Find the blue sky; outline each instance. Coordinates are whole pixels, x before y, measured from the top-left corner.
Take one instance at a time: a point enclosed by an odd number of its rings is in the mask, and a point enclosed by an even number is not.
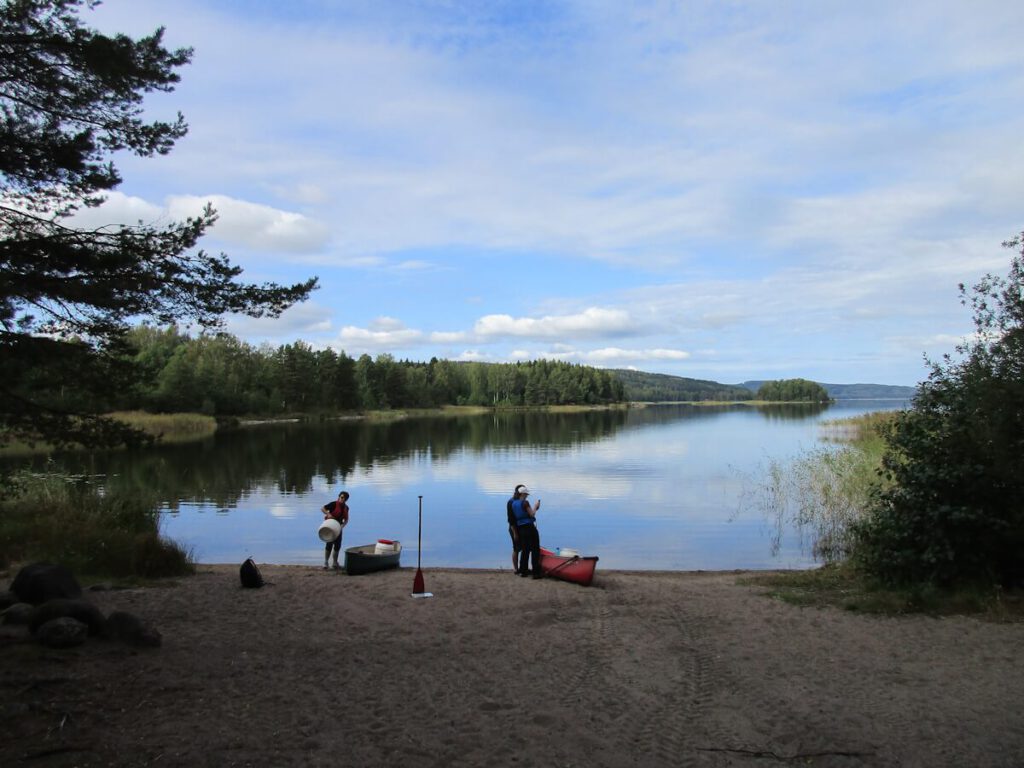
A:
[[[1024,228],[1024,4],[1013,1],[785,2],[432,2],[108,0],[82,17],[91,26],[138,36],[165,25],[167,45],[196,49],[177,91],[148,100],[152,119],[184,112],[191,131],[166,158],[117,158],[125,181],[102,208],[83,214],[92,224],[177,219],[212,201],[221,217],[202,247],[227,253],[251,281],[293,282],[317,274],[322,289],[275,321],[231,318],[227,329],[252,343],[306,342],[359,354],[504,362],[542,357],[722,381],[798,377],[833,383],[869,382],[913,385],[926,375],[924,354],[937,359],[973,328],[956,289],[988,272],[1005,273],[1011,253],[999,244]]]

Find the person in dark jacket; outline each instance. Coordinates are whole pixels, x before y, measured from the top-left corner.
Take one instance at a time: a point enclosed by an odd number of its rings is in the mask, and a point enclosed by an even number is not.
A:
[[[513,502],[518,499],[520,491],[523,486],[520,484],[515,487],[512,497],[508,499],[506,506],[509,534],[512,541],[512,561],[514,573],[519,574],[520,543],[515,516],[513,510]]]
[[[525,577],[531,575],[530,562],[532,558],[532,572],[533,578],[538,579],[543,577],[540,561],[540,543],[539,534],[536,524],[536,516],[540,506],[539,498],[534,506],[528,500],[530,493],[527,487],[520,486],[518,497],[512,504],[512,508],[516,521],[521,550],[519,565],[519,575]]]

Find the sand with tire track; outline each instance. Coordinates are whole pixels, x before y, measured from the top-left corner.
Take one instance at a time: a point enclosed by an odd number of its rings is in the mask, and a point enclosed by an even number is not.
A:
[[[766,598],[758,588],[736,584],[739,574],[601,572],[590,589],[554,580],[523,580],[506,571],[425,570],[425,582],[434,599],[411,599],[414,571],[409,569],[352,577],[299,566],[261,566],[270,585],[257,591],[240,589],[237,566],[200,566],[198,575],[167,587],[91,593],[104,611],[127,610],[150,620],[164,635],[162,648],[142,651],[100,640],[70,651],[51,651],[6,634],[0,650],[0,692],[4,706],[0,765],[63,766],[768,766],[1024,766],[1024,624],[991,624],[968,618],[876,618],[831,609],[799,608]]]

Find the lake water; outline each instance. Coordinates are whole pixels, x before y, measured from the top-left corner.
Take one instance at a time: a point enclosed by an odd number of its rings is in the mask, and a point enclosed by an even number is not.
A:
[[[105,478],[105,483],[153,488],[164,501],[163,533],[191,548],[199,563],[236,563],[251,555],[260,563],[322,564],[323,546],[315,535],[322,518],[320,507],[346,488],[350,493],[351,521],[345,532],[345,547],[387,538],[404,542],[403,565],[416,565],[419,499],[422,495],[423,567],[509,568],[511,551],[505,518],[505,503],[516,483],[525,483],[542,503],[538,521],[542,544],[600,555],[600,568],[660,570],[798,568],[814,564],[796,531],[779,531],[758,506],[760,479],[772,459],[781,461],[822,446],[820,421],[905,406],[903,402],[847,401],[826,408],[662,405],[627,410],[572,413],[502,413],[473,416],[416,418],[388,422],[332,421],[309,424],[267,424],[221,433],[203,442],[83,457],[69,468]]]

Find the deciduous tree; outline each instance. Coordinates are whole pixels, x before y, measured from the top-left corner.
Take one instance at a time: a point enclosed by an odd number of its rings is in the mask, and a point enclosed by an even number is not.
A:
[[[988,275],[969,291],[961,284],[962,302],[973,310],[975,334],[957,348],[957,354],[932,363],[929,378],[920,384],[911,407],[896,419],[888,435],[889,446],[883,465],[891,484],[875,498],[866,520],[857,527],[857,557],[871,572],[893,583],[927,583],[950,586],[968,582],[991,582],[1019,586],[1024,583],[1024,474],[1020,470],[1024,449],[1024,235],[1004,244],[1018,250],[1006,278]]]

